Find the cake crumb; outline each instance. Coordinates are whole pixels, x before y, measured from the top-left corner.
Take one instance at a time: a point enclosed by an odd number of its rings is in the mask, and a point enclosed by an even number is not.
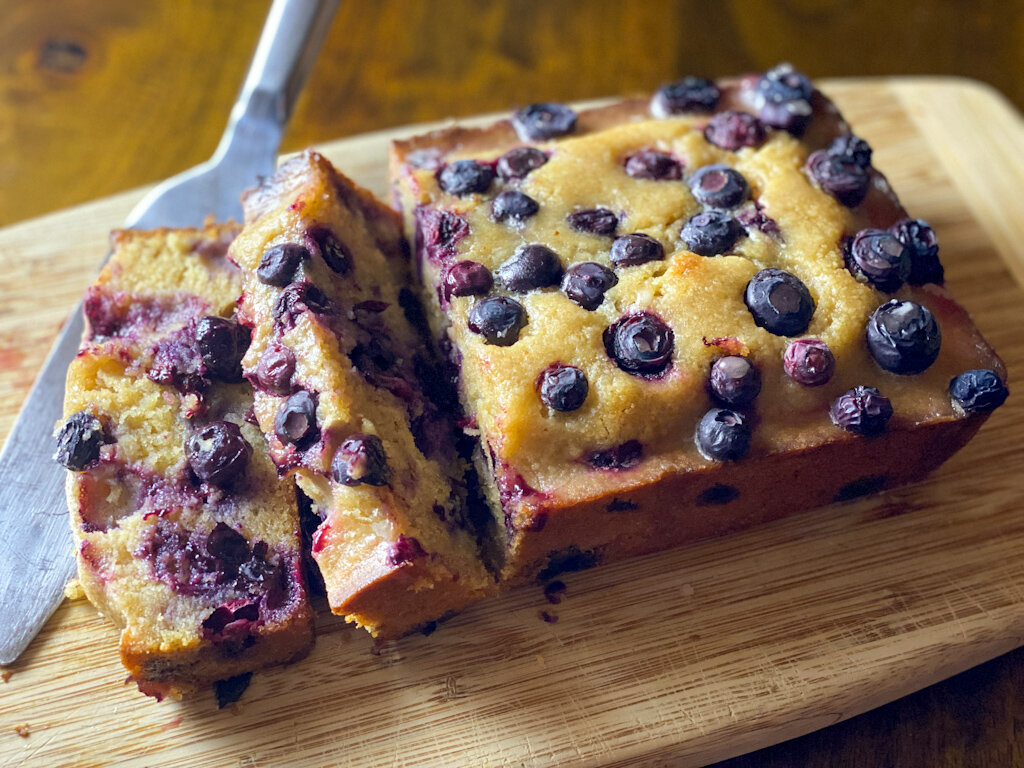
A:
[[[543,610],[539,612],[539,616],[544,622],[549,623],[557,623],[560,618],[556,615]]]
[[[13,672],[9,670],[0,671],[0,682],[8,683],[13,675]]]
[[[544,590],[544,595],[547,601],[552,604],[557,604],[561,603],[562,599],[566,592],[567,586],[560,580],[554,580],[545,585]]]
[[[695,590],[691,584],[687,583],[681,586],[680,591],[683,596],[688,597],[693,595]]]
[[[174,718],[161,726],[161,731],[167,731],[177,727],[183,722],[183,717],[179,716]]]
[[[80,582],[76,577],[67,582],[64,588],[64,594],[66,599],[70,601],[75,601],[85,599],[85,592]]]
[[[27,723],[19,723],[14,726],[14,730],[21,738],[26,738],[30,735],[31,731],[30,725]]]

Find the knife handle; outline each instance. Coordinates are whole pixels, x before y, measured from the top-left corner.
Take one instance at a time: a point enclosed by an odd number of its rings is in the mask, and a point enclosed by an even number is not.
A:
[[[229,124],[218,151],[226,150],[237,125],[243,121],[268,121],[282,130],[291,114],[302,87],[310,71],[341,0],[274,0],[271,7],[245,81],[231,113]]]

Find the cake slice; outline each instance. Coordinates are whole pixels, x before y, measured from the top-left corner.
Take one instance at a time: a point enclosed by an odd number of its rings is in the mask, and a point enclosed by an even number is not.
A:
[[[68,469],[67,494],[77,551],[79,579],[89,600],[121,629],[121,659],[141,691],[150,695],[179,697],[213,682],[303,656],[313,644],[313,615],[307,600],[294,484],[279,480],[259,429],[251,423],[252,389],[242,378],[240,360],[249,342],[247,330],[235,321],[235,303],[241,291],[240,274],[224,255],[237,227],[212,225],[203,230],[117,231],[112,236],[113,255],[85,297],[87,328],[80,351],[68,370],[64,422],[59,431],[57,458]]]
[[[240,316],[252,329],[252,343],[242,362],[246,377],[256,386],[255,415],[269,442],[270,454],[282,474],[293,475],[323,520],[312,537],[312,554],[322,574],[331,609],[384,640],[426,627],[493,591],[494,579],[481,562],[478,534],[468,510],[464,463],[457,450],[450,394],[432,359],[424,334],[414,326],[418,306],[408,289],[409,267],[397,216],[339,173],[320,155],[309,151],[284,164],[275,175],[243,198],[247,226],[231,246],[230,257],[245,274]]]
[[[718,83],[690,76],[653,94],[579,112],[561,104],[535,104],[490,127],[446,129],[392,144],[392,190],[415,254],[432,331],[448,351],[469,434],[479,435],[478,469],[495,516],[507,585],[666,547],[921,478],[962,446],[1006,395],[1004,366],[945,288],[935,235],[926,223],[908,217],[882,174],[872,167],[870,146],[852,133],[831,102],[802,75],[783,65],[763,74]]]

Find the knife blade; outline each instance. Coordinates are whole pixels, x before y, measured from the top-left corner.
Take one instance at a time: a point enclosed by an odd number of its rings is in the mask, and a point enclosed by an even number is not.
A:
[[[62,416],[66,369],[78,350],[84,326],[81,303],[74,309],[50,352],[20,412],[0,455],[0,665],[15,661],[63,599],[63,587],[76,571],[73,543],[64,495],[65,470],[53,460],[55,427]],[[211,214],[219,221],[242,218],[239,196],[244,189],[274,171],[283,130],[341,0],[274,0],[243,86],[234,105],[223,137],[210,160],[156,186],[133,210],[124,226],[139,229],[198,226]]]

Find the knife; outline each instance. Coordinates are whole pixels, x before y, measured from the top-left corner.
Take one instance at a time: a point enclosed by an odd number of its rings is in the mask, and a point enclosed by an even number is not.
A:
[[[84,325],[80,303],[56,340],[16,420],[0,456],[0,664],[9,664],[17,658],[63,599],[63,587],[76,571],[64,494],[65,470],[53,460],[55,445],[52,432],[62,415],[66,369],[78,350]],[[199,227],[210,214],[217,220],[242,219],[240,192],[274,172],[283,130],[341,0],[274,0],[243,86],[230,115],[224,135],[211,159],[158,185],[130,212],[126,228]]]

